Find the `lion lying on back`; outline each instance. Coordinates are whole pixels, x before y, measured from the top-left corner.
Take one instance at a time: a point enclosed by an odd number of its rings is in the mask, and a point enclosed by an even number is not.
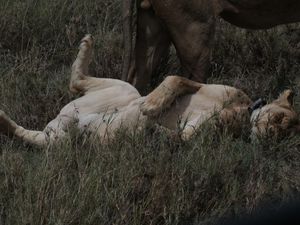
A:
[[[76,128],[81,132],[88,132],[103,141],[114,137],[115,132],[121,127],[129,129],[139,129],[144,127],[149,119],[156,121],[163,127],[171,131],[181,126],[180,138],[187,141],[205,121],[215,118],[221,126],[240,131],[244,123],[251,123],[253,136],[264,136],[268,134],[279,135],[288,132],[300,132],[299,121],[292,105],[292,92],[288,90],[282,93],[278,99],[263,107],[249,113],[249,107],[252,103],[248,96],[242,91],[230,86],[198,83],[178,76],[169,76],[153,91],[143,98],[134,87],[127,83],[116,79],[97,78],[89,76],[88,67],[91,60],[93,41],[91,36],[87,35],[82,40],[76,60],[73,64],[70,85],[70,89],[74,94],[79,92],[84,95],[64,106],[57,117],[49,123],[43,131],[28,130],[18,125],[0,110],[0,134],[13,135],[27,142],[40,146],[44,146],[62,141],[70,128]]]

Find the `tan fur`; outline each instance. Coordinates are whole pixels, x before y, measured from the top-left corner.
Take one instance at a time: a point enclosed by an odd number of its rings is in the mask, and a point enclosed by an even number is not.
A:
[[[193,136],[200,126],[205,122],[214,119],[222,126],[239,133],[244,123],[250,123],[248,109],[252,102],[244,92],[233,87],[214,84],[202,84],[177,76],[169,76],[151,93],[145,97],[141,97],[137,90],[128,83],[114,79],[97,78],[89,76],[88,67],[91,60],[93,41],[91,36],[87,35],[81,42],[78,55],[72,67],[72,72],[70,82],[70,91],[77,93],[83,93],[82,97],[76,99],[63,107],[58,116],[48,124],[43,131],[28,130],[18,125],[0,110],[0,133],[13,135],[27,142],[40,146],[45,146],[63,140],[70,128],[75,129],[81,132],[88,132],[95,138],[103,141],[107,141],[114,137],[116,130],[122,127],[131,131],[142,128],[150,121],[160,124],[162,128],[174,136],[178,135],[181,139],[186,140]],[[293,110],[291,103],[291,92],[286,90],[277,100],[261,109],[259,113],[255,113],[252,118],[253,135],[265,135],[267,130],[272,129],[277,133],[287,131],[292,128],[298,129],[298,122],[297,115]]]
[[[280,95],[278,99],[267,105],[257,110],[252,114],[251,118],[252,128],[252,132],[258,136],[269,136],[277,138],[279,136],[281,136],[287,132],[291,131],[298,132],[297,130],[299,126],[299,120],[297,114],[293,108],[292,103],[292,94],[291,90],[286,90]]]
[[[162,111],[170,106],[176,98],[182,95],[190,93],[192,94],[198,91],[202,86],[202,84],[180,77],[176,76],[168,76],[159,86],[146,97],[146,100],[141,109],[144,115],[151,116],[155,116],[159,115]]]

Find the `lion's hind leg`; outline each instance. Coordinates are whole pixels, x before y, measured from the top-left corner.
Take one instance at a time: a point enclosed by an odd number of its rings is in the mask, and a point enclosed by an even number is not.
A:
[[[80,82],[86,80],[89,73],[89,72],[88,68],[91,61],[93,48],[93,41],[94,43],[92,36],[88,33],[81,41],[79,48],[79,51],[75,60],[72,66],[71,78],[70,81],[69,88],[72,93],[76,93],[84,91],[84,87],[83,82]]]
[[[85,94],[107,88],[115,86],[121,86],[128,90],[132,90],[137,93],[136,89],[126,82],[117,79],[103,78],[92,77],[89,73],[88,68],[91,61],[93,48],[93,43],[94,41],[91,35],[87,34],[81,41],[78,54],[72,66],[71,78],[69,88],[72,93],[80,93]]]

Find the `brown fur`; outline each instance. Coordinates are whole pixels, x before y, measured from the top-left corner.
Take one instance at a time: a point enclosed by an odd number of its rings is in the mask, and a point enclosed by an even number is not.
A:
[[[188,0],[136,0],[137,4],[137,34],[136,43],[133,54],[128,54],[130,59],[126,65],[123,71],[123,80],[127,80],[136,86],[139,91],[145,92],[145,87],[149,84],[154,68],[157,68],[163,57],[168,53],[170,44],[174,44],[186,77],[199,82],[205,82],[207,77],[211,53],[214,43],[215,21],[217,16],[220,16],[227,21],[237,26],[246,28],[257,29],[263,29],[272,27],[281,24],[300,21],[300,1],[296,0]],[[132,34],[127,33],[125,43],[126,49],[131,49]],[[124,0],[125,4],[134,0]],[[125,31],[128,31],[129,22]],[[130,61],[131,67],[129,68],[129,62]]]

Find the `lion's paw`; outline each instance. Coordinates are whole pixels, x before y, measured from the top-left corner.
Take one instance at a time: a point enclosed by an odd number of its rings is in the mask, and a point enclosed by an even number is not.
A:
[[[6,115],[4,111],[0,110],[0,133],[6,134],[10,134],[14,132],[16,127],[14,126],[14,122],[13,124],[7,115]]]
[[[163,96],[153,96],[149,95],[151,96],[146,97],[146,99],[144,103],[142,104],[141,109],[142,113],[145,115],[153,117],[157,116],[166,108],[168,104]]]
[[[93,38],[91,34],[87,34],[82,38],[80,46],[82,47],[85,46],[89,48],[90,48],[92,47],[94,42]]]
[[[157,107],[157,105],[153,102],[146,99],[146,100],[141,106],[141,111],[144,115],[153,117],[159,115],[160,111],[161,111],[159,107]]]
[[[0,109],[0,124],[1,124],[1,120],[2,121],[6,120],[7,116],[5,112],[1,110]],[[1,126],[1,125],[0,125],[0,126]]]

